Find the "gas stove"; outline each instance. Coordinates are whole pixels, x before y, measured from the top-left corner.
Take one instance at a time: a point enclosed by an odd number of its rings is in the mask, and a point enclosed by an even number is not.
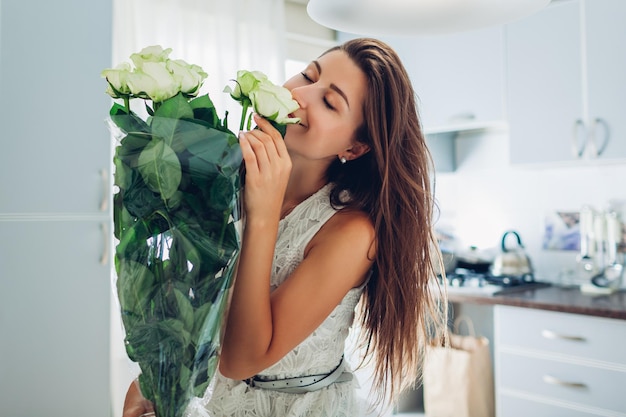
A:
[[[520,276],[495,276],[489,273],[477,272],[466,269],[457,268],[455,271],[446,275],[449,293],[471,294],[494,295],[500,295],[530,289],[549,287],[550,283],[536,281],[531,273]],[[443,279],[440,275],[439,279],[441,284]]]

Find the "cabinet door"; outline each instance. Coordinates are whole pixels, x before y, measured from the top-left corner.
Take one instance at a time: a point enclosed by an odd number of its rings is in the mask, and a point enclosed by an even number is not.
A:
[[[598,149],[602,147],[605,135],[609,137],[606,147],[598,157],[602,159],[622,158],[626,157],[626,50],[624,46],[626,41],[626,3],[622,0],[587,0],[584,11],[587,28],[587,58],[589,117],[589,123],[595,130],[595,137]]]
[[[579,159],[573,150],[581,145],[573,146],[573,137],[577,134],[576,123],[583,118],[583,82],[581,62],[582,58],[580,45],[581,33],[578,1],[556,2],[539,13],[512,23],[506,26],[507,112],[510,130],[510,154],[512,163],[565,161]],[[585,142],[581,128],[580,141]]]
[[[0,220],[0,415],[9,417],[56,416],[76,417],[112,415],[110,408],[109,326],[111,265],[99,263],[105,243],[100,222],[42,221],[4,221]]]
[[[451,130],[467,124],[486,125],[504,120],[504,90],[503,31],[502,26],[454,34],[422,37],[392,37],[385,39],[399,54],[409,73],[418,97],[422,122],[427,133]]]
[[[497,415],[504,417],[598,417],[596,410],[582,410],[579,408],[572,408],[555,401],[545,401],[545,399],[529,399],[523,396],[519,397],[507,394],[499,397],[497,401]],[[607,413],[606,415],[613,415]]]
[[[103,182],[101,171],[108,170],[111,163],[111,142],[105,122],[111,102],[105,93],[106,81],[99,76],[102,69],[111,67],[112,1],[88,2],[80,0],[33,0],[29,1],[4,1],[0,3],[0,74],[0,118],[2,150],[0,154],[0,213],[96,213],[108,187]]]

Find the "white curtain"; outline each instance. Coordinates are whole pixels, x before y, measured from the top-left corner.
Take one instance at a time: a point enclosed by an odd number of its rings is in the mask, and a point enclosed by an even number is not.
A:
[[[209,74],[200,94],[209,93],[221,117],[229,110],[229,126],[234,132],[238,129],[241,106],[223,92],[224,87],[231,84],[239,69],[263,71],[275,84],[282,84],[284,80],[285,43],[284,26],[284,0],[113,0],[113,46],[112,67],[129,60],[131,54],[151,45],[160,45],[164,48],[173,48],[170,58],[183,59],[189,63],[199,65]],[[113,417],[121,417],[125,393],[131,381],[137,376],[138,368],[127,359],[123,344],[123,333],[117,301],[113,298],[111,318],[111,391]],[[140,103],[135,108],[141,112]]]
[[[200,65],[209,74],[201,93],[209,93],[219,112],[229,110],[233,116],[229,117],[232,127],[238,126],[239,106],[223,92],[224,86],[234,79],[238,70],[242,69],[263,71],[274,83],[281,84],[285,81],[284,66],[286,43],[284,32],[284,0],[114,0],[113,65],[129,61],[129,56],[147,46],[159,44],[164,48],[173,48],[170,58],[183,59],[189,63]]]

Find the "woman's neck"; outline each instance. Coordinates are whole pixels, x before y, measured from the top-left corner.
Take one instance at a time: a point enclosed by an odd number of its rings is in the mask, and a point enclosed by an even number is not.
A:
[[[281,213],[281,218],[288,214],[299,204],[308,198],[328,183],[325,177],[325,173],[316,175],[312,170],[299,170],[295,167],[293,167],[286,190]]]

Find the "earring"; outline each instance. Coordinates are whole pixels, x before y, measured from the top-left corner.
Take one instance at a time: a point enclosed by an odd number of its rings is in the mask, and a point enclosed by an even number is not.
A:
[[[347,160],[346,158],[342,156],[341,158],[340,156],[340,161],[343,165],[344,164],[348,161]]]

